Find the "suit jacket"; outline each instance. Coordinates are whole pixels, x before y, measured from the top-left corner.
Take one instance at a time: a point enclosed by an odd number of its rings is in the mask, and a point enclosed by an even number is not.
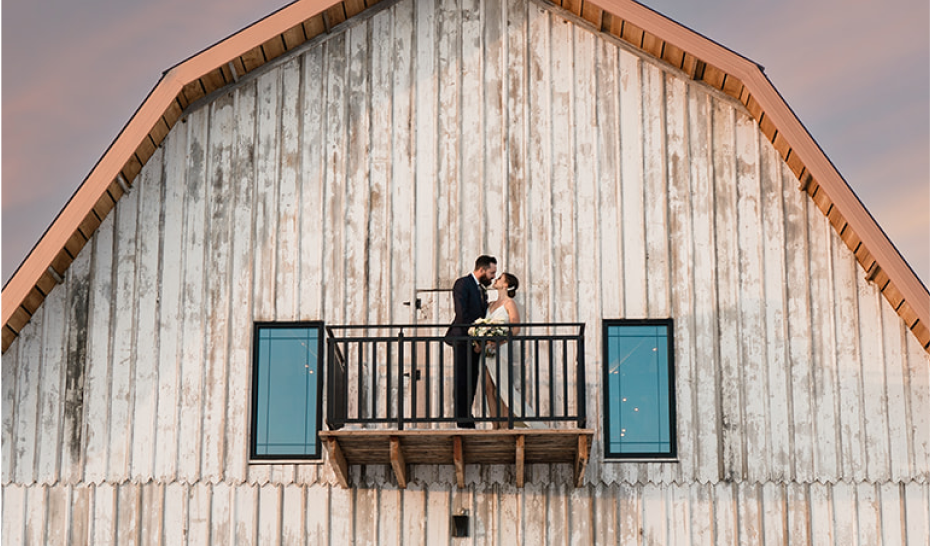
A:
[[[447,331],[445,338],[446,343],[452,344],[452,337],[467,335],[467,328],[463,326],[453,326],[457,324],[472,324],[476,319],[485,317],[488,305],[473,275],[469,274],[456,280],[453,287],[453,296],[455,312],[453,324]]]

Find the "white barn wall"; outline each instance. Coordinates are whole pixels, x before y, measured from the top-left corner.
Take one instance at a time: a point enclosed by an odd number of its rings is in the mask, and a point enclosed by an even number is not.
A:
[[[930,385],[928,357],[875,286],[866,282],[855,260],[740,103],[532,1],[404,0],[354,20],[342,31],[309,44],[192,109],[173,131],[3,358],[3,536],[87,537],[130,536],[141,543],[183,532],[198,543],[281,535],[317,539],[354,535],[359,543],[431,543],[446,536],[449,510],[470,506],[478,543],[563,543],[645,535],[676,544],[728,536],[735,542],[782,543],[785,536],[835,540],[929,536]],[[325,465],[248,465],[251,335],[253,321],[323,320],[332,324],[409,322],[415,290],[450,286],[480,252],[490,252],[521,279],[519,301],[527,321],[585,321],[589,425],[601,424],[601,319],[674,317],[679,463],[605,463],[598,429],[584,488],[571,490],[569,467],[530,466],[525,490],[512,489],[513,469],[467,467],[465,491],[456,491],[450,467],[415,467],[410,491],[397,491],[388,467],[352,468],[353,491],[339,490]],[[428,298],[421,322],[451,321],[448,301]]]

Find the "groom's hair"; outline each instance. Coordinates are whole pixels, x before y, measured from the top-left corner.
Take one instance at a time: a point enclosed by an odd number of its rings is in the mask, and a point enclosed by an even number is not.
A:
[[[486,268],[490,267],[493,264],[497,265],[497,261],[495,257],[486,255],[482,255],[477,258],[475,265],[475,270]]]

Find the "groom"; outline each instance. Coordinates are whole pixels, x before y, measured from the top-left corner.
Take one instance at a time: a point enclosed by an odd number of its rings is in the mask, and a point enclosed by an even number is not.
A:
[[[492,256],[482,255],[477,258],[473,272],[456,280],[453,287],[453,294],[455,317],[444,338],[446,343],[453,346],[454,354],[454,409],[457,425],[461,428],[475,428],[474,418],[471,411],[472,403],[477,385],[479,373],[479,356],[473,352],[467,339],[462,339],[469,334],[467,325],[485,316],[488,306],[486,290],[496,276],[497,268],[497,260]]]

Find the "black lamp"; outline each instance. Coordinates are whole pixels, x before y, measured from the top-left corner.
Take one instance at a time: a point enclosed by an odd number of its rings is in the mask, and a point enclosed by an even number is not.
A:
[[[469,521],[467,510],[462,510],[461,514],[452,516],[452,537],[468,537]]]

